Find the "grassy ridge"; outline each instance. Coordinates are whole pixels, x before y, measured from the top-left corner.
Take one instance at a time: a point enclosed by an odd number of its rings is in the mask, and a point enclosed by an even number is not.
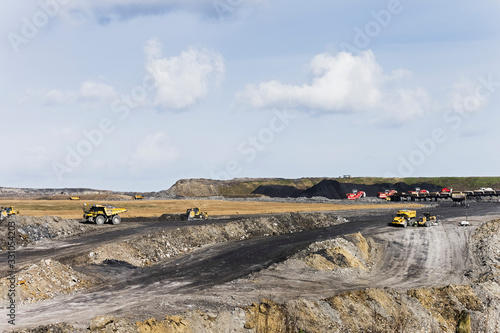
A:
[[[218,188],[220,195],[227,197],[248,197],[257,187],[267,185],[272,185],[293,186],[299,189],[306,189],[315,185],[324,179],[336,180],[342,183],[364,184],[369,185],[388,183],[397,183],[402,182],[409,185],[414,184],[428,183],[443,187],[452,188],[457,191],[470,190],[478,189],[482,187],[490,187],[496,189],[500,189],[500,177],[418,177],[396,178],[368,177],[338,178],[321,178],[316,177],[312,178],[288,179],[279,178],[236,180],[229,181]]]
[[[444,187],[452,188],[459,191],[466,190],[474,190],[483,187],[490,187],[496,189],[500,189],[500,177],[418,177],[396,178],[365,177],[364,177],[354,177],[356,178],[344,179],[336,179],[340,182],[371,185],[385,183],[393,183],[402,182],[408,184],[413,184],[428,183]]]
[[[291,186],[304,190],[313,186],[325,178],[305,178],[297,179],[271,178],[269,179],[249,179],[248,181],[242,180],[241,182],[235,181],[231,181],[218,188],[220,195],[227,197],[246,197],[250,196],[253,191],[260,186],[272,185]]]

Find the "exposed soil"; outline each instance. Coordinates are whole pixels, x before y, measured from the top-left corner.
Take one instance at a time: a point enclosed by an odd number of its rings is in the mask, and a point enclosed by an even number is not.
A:
[[[427,228],[394,228],[388,224],[394,212],[386,210],[353,210],[328,213],[293,213],[247,217],[234,217],[192,222],[173,220],[137,220],[82,230],[79,221],[63,221],[82,233],[46,237],[18,250],[17,288],[20,292],[17,309],[17,332],[296,332],[300,330],[311,332],[454,332],[458,324],[471,326],[473,331],[498,332],[500,327],[500,206],[496,203],[472,203],[468,211],[470,227],[460,227],[466,209],[445,202],[424,208],[438,215],[440,225]],[[58,230],[60,221],[46,221],[50,230]],[[0,325],[3,330],[13,329],[5,320]],[[6,254],[1,252],[0,259],[6,262]],[[6,278],[8,271],[2,270],[0,276]]]

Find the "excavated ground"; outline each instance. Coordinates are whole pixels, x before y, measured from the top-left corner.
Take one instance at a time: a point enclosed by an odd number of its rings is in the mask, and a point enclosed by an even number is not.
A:
[[[458,323],[471,326],[473,331],[500,332],[500,206],[496,203],[472,203],[468,211],[470,227],[459,226],[465,215],[464,207],[453,207],[449,202],[426,208],[439,216],[440,224],[429,228],[395,228],[388,225],[393,211],[347,211],[331,213],[298,213],[210,220],[206,222],[166,221],[125,222],[117,226],[95,226],[64,220],[47,221],[48,237],[28,238],[32,244],[18,250],[16,327],[9,326],[6,319],[0,323],[0,328],[5,331],[17,328],[16,332],[296,332],[454,332]],[[8,271],[0,270],[0,291],[6,303]],[[18,221],[18,229],[30,234],[25,228],[31,224]],[[59,231],[66,223],[72,227],[65,228],[71,233]],[[7,261],[5,251],[0,254],[0,260]]]

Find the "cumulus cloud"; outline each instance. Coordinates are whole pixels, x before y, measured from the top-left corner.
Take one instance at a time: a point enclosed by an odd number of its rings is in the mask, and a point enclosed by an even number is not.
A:
[[[40,92],[46,104],[51,105],[56,105],[77,102],[108,102],[117,96],[115,89],[112,86],[96,81],[89,80],[82,83],[78,91],[70,91],[64,92],[60,90],[54,89]]]
[[[412,74],[404,70],[398,70],[388,74],[384,73],[383,68],[378,64],[372,51],[368,50],[356,55],[344,52],[333,55],[328,53],[320,54],[314,57],[308,66],[311,76],[310,82],[302,85],[290,85],[275,81],[263,82],[257,85],[250,84],[242,91],[237,94],[238,103],[253,108],[263,109],[281,107],[290,107],[313,112],[356,113],[372,113],[389,117],[395,122],[402,122],[423,114],[429,109],[430,98],[423,88],[406,88],[402,82]]]
[[[216,86],[221,82],[224,72],[224,61],[222,56],[216,52],[204,49],[191,48],[183,52],[178,56],[167,58],[162,57],[161,45],[157,39],[152,39],[147,42],[144,48],[146,56],[146,70],[148,74],[154,81],[156,85],[155,105],[165,109],[176,110],[188,108],[194,105],[201,99],[207,96],[209,89]]]

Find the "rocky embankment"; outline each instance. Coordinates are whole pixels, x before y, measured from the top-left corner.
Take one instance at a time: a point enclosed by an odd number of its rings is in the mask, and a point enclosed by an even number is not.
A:
[[[8,220],[9,221],[13,222],[16,228],[16,246],[24,246],[33,243],[47,240],[60,239],[68,237],[80,235],[98,228],[95,224],[81,223],[81,221],[73,219],[66,219],[55,216],[34,217],[30,216],[19,215],[17,216],[12,216],[7,219],[0,221],[0,226],[2,229],[2,234],[6,234],[0,238],[0,249],[5,250],[7,246],[7,242],[8,238],[6,236]]]
[[[500,332],[500,221],[492,221],[482,225],[471,236],[469,250],[476,262],[477,269],[469,272],[470,284],[415,288],[404,290],[393,288],[372,288],[343,292],[331,297],[313,300],[300,298],[279,302],[267,299],[230,310],[216,313],[193,310],[138,322],[132,322],[124,318],[105,315],[95,317],[85,327],[66,324],[55,324],[30,330],[26,329],[18,332],[197,332],[335,332]],[[276,266],[272,270],[288,270],[300,264],[310,270],[320,272],[332,272],[332,278],[347,278],[356,272],[369,271],[377,259],[379,249],[376,243],[358,233],[315,243]],[[244,237],[252,233],[251,227],[260,224],[250,220],[245,222],[245,227],[236,225],[211,232],[209,236],[201,236],[207,233],[207,229],[192,229],[190,234],[198,235],[207,242]],[[175,247],[188,249],[202,242],[186,238],[176,243]],[[150,245],[157,243],[167,246],[166,234],[154,236]],[[288,232],[271,228],[264,230],[257,228],[257,233]]]
[[[289,213],[275,216],[245,218],[224,224],[213,224],[180,228],[173,230],[164,231],[149,235],[140,236],[128,241],[114,243],[102,246],[88,254],[88,262],[98,264],[108,260],[120,260],[136,266],[143,267],[173,256],[190,252],[201,247],[229,241],[242,240],[256,237],[285,234],[326,227],[346,222],[344,218],[325,213]]]

